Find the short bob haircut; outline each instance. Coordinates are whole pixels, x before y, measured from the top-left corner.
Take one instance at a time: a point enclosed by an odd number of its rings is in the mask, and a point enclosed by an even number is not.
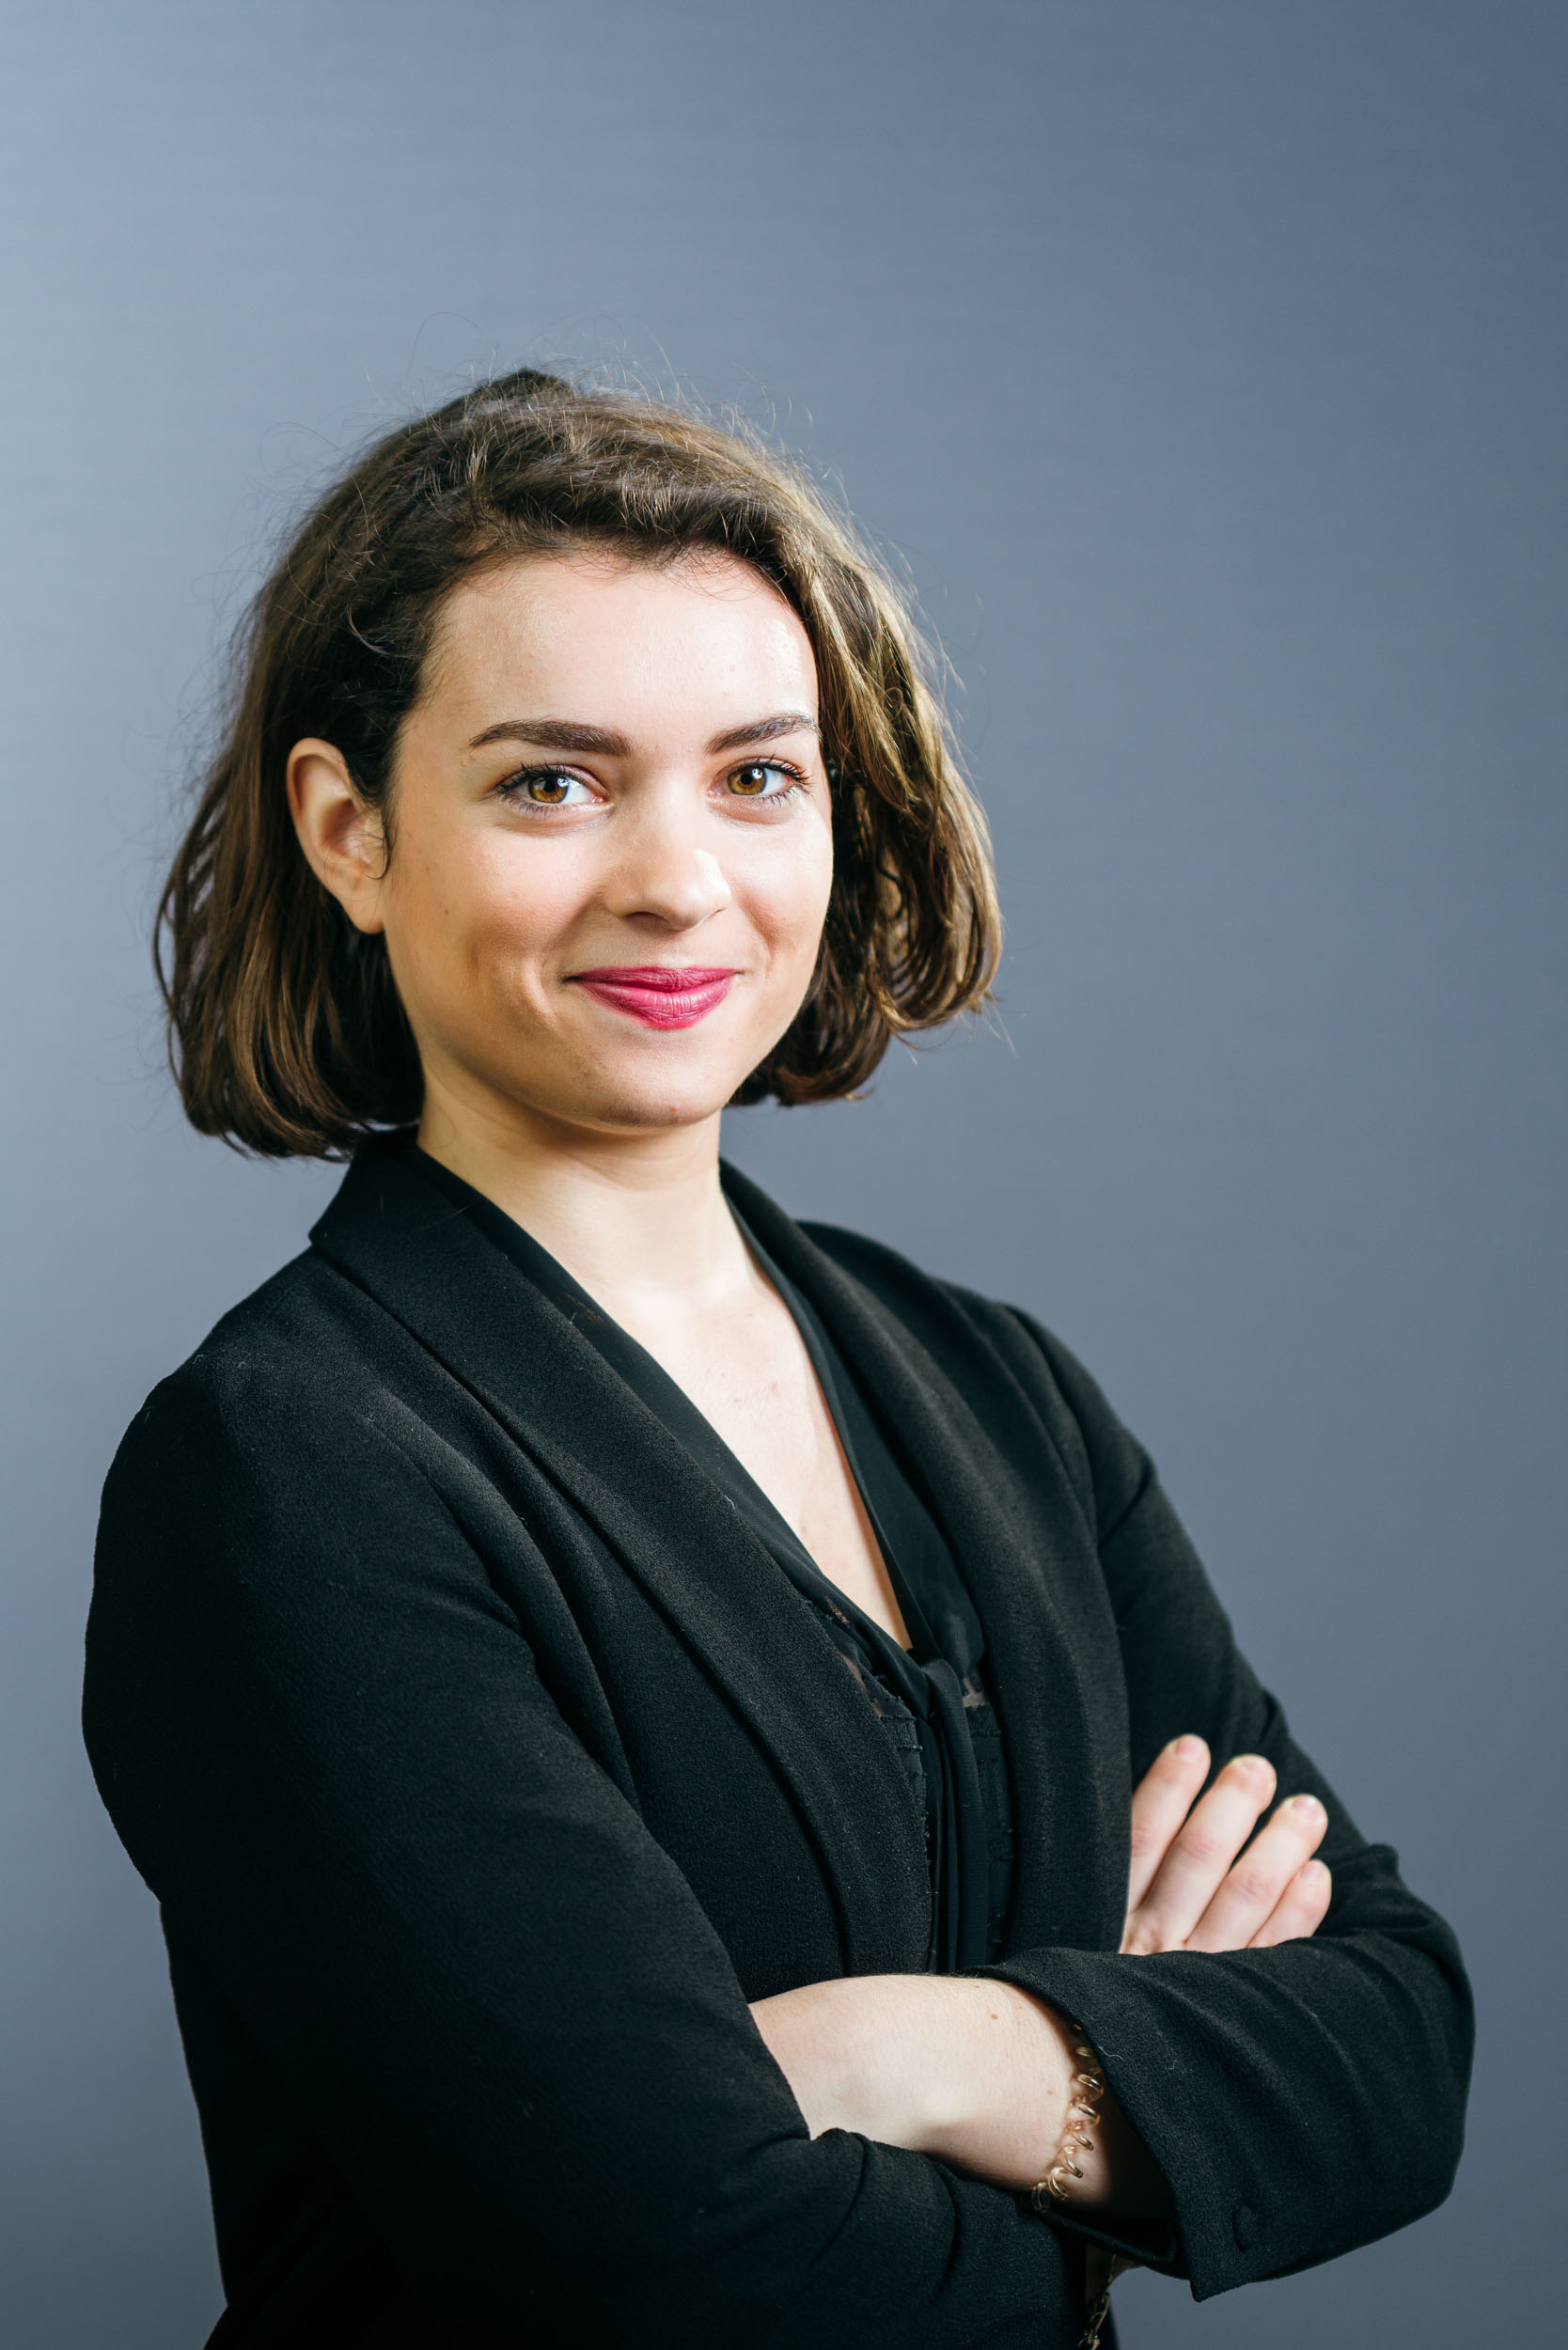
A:
[[[651,563],[717,550],[753,565],[794,607],[815,652],[833,804],[834,878],[817,965],[799,1015],[734,1099],[795,1104],[848,1096],[866,1084],[894,1035],[933,1026],[985,1000],[996,967],[1001,931],[985,822],[961,772],[906,600],[800,466],[753,437],[627,393],[581,389],[554,375],[524,369],[493,380],[379,440],[306,516],[254,603],[239,641],[226,731],[162,897],[155,953],[181,1100],[196,1127],[261,1154],[343,1157],[379,1128],[416,1121],[423,1099],[420,1065],[381,937],[360,933],[309,869],[295,838],[283,787],[288,753],[306,735],[336,744],[364,802],[382,808],[395,856],[395,755],[444,603],[460,582],[510,560],[598,548]]]

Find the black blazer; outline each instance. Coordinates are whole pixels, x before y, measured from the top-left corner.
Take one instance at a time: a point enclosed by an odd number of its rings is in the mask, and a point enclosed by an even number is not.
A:
[[[564,1316],[403,1158],[376,1149],[355,1161],[305,1253],[227,1317],[133,1421],[106,1483],[87,1649],[85,1731],[102,1798],[161,1908],[210,2170],[227,2311],[213,2343],[270,2345],[854,2345],[856,2350],[1066,2350],[1079,2321],[1078,2240],[1012,2195],[926,2157],[836,2131],[813,2141],[745,2002],[812,1980],[922,1967],[930,1901],[920,1818],[894,1752],[814,1615],[720,1495]],[[1068,1351],[1023,1314],[924,1276],[874,1242],[791,1219],[732,1170],[724,1181],[767,1248],[817,1307],[946,1532],[980,1616],[1013,1786],[1018,1860],[1003,1976],[1078,2018],[1173,2191],[1179,2268],[1199,2296],[1326,2259],[1428,2212],[1449,2190],[1459,2147],[1471,2016],[1454,1940],[1353,1825],[1250,1673],[1148,1461]],[[1283,1788],[1325,1798],[1335,1903],[1317,1937],[1261,1952],[1121,1957],[1131,1787],[1163,1742],[1183,1730],[1273,1759]]]

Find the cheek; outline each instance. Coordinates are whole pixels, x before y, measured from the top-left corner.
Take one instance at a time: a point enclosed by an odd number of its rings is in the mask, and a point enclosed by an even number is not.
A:
[[[525,968],[548,952],[574,918],[581,899],[568,859],[525,854],[526,844],[492,836],[465,838],[460,835],[398,840],[388,914],[388,945],[404,970],[417,969],[436,991],[459,979],[515,995]]]
[[[833,870],[831,836],[824,826],[814,826],[793,854],[768,861],[757,876],[752,901],[754,920],[767,937],[776,958],[792,965],[814,962],[831,891]]]
[[[490,948],[512,960],[546,955],[569,929],[581,909],[584,893],[572,858],[559,853],[527,855],[526,845],[512,840],[494,843],[478,858],[473,878],[473,928],[476,947]]]

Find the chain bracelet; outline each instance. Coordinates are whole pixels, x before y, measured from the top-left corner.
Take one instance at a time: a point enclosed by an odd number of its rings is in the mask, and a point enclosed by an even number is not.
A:
[[[1073,2075],[1062,2137],[1052,2164],[1031,2191],[1031,2201],[1036,2212],[1045,2211],[1045,2197],[1061,2203],[1069,2201],[1069,2182],[1081,2179],[1084,2174],[1075,2155],[1093,2151],[1092,2126],[1100,2118],[1099,2104],[1107,2085],[1093,2046],[1081,2038],[1073,2044],[1078,2068]],[[1108,2254],[1097,2261],[1090,2255],[1090,2275],[1095,2280],[1090,2286],[1085,2328],[1080,2338],[1079,2350],[1099,2350],[1103,2330],[1110,2311],[1110,2284],[1121,2268],[1132,2264]]]
[[[1062,2137],[1055,2157],[1042,2179],[1031,2188],[1031,2202],[1036,2212],[1045,2211],[1044,2196],[1060,2202],[1068,2201],[1069,2182],[1081,2179],[1084,2173],[1074,2158],[1077,2154],[1093,2151],[1094,2139],[1088,2133],[1099,2117],[1099,2101],[1106,2088],[1105,2078],[1094,2051],[1087,2041],[1075,2041],[1073,2051],[1079,2067],[1073,2075]]]

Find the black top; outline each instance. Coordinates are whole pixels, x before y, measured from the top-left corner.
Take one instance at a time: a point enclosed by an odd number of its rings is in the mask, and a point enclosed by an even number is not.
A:
[[[1012,1826],[1001,1725],[985,1681],[983,1633],[945,1537],[902,1467],[821,1318],[729,1202],[744,1240],[798,1325],[879,1545],[912,1643],[908,1651],[824,1575],[799,1538],[706,1418],[656,1361],[527,1230],[472,1186],[416,1146],[408,1155],[581,1331],[713,1481],[820,1616],[881,1719],[924,1816],[933,1909],[926,1969],[949,1974],[999,1956],[1011,1881]]]
[[[212,2340],[225,2350],[1071,2350],[1082,2325],[1079,2223],[923,2155],[833,2129],[814,2140],[746,2003],[836,1976],[919,1971],[930,1950],[933,1894],[922,1820],[897,1756],[810,1606],[726,1496],[567,1316],[396,1148],[361,1153],[302,1255],[231,1313],[136,1415],[106,1482],[87,1643],[85,1730],[100,1792],[160,1908],[210,2174],[227,2312]],[[1012,1895],[996,1974],[1080,2020],[1172,2194],[1174,2266],[1200,2296],[1327,2259],[1429,2211],[1448,2192],[1458,2154],[1470,2041],[1468,1993],[1451,1935],[1349,1818],[1252,1675],[1146,1456],[1070,1352],[1025,1314],[939,1281],[853,1233],[798,1226],[729,1168],[726,1195],[820,1320],[917,1481],[972,1600],[1006,1736],[1016,1825]],[[1205,1736],[1216,1764],[1249,1750],[1326,1803],[1334,1902],[1316,1936],[1264,1950],[1121,1956],[1132,1784],[1180,1731]]]

